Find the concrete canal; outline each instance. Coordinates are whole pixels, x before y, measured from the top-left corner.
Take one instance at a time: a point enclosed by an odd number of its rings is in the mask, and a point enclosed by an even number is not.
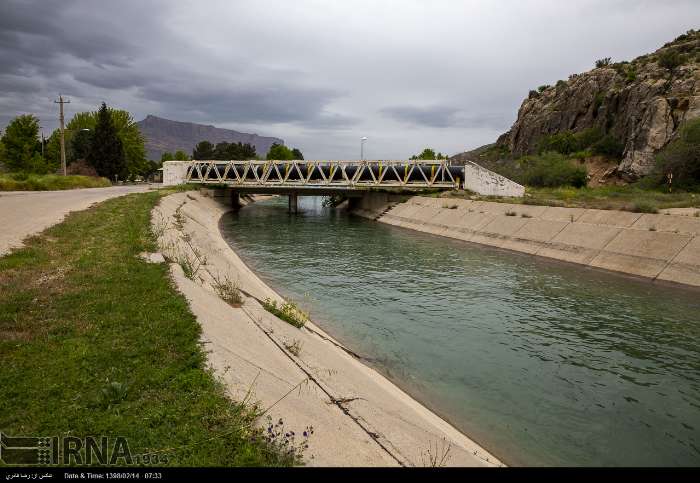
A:
[[[423,234],[373,222],[321,206],[321,198],[300,198],[300,215],[288,216],[286,199],[281,198],[253,204],[222,218],[221,230],[233,248],[271,287],[311,308],[311,318],[410,393],[509,464],[552,465],[700,465],[700,296],[698,291],[657,285],[645,281]]]

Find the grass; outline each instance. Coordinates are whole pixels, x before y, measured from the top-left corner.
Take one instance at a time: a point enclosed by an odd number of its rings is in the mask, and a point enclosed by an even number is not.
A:
[[[222,385],[207,368],[206,356],[199,339],[201,329],[183,296],[173,287],[166,264],[149,264],[137,254],[157,249],[150,227],[150,212],[163,193],[149,192],[109,200],[85,211],[71,213],[64,222],[27,241],[26,246],[0,259],[0,430],[9,435],[72,436],[105,435],[126,437],[132,454],[151,453],[167,456],[168,465],[201,466],[282,466],[300,461],[300,452],[255,428],[262,411],[245,400],[239,403],[229,400]]]
[[[298,328],[304,327],[310,316],[300,308],[297,304],[290,300],[286,300],[282,305],[278,306],[276,301],[267,299],[262,304],[265,309],[282,320]]]
[[[661,209],[669,208],[700,207],[700,193],[684,192],[674,192],[670,193],[657,190],[648,190],[633,186],[604,186],[593,188],[575,188],[571,187],[551,188],[527,188],[525,198],[511,198],[487,196],[481,196],[471,193],[456,191],[442,193],[441,197],[467,198],[488,201],[537,205],[620,210],[627,211],[640,211],[654,213]]]
[[[110,181],[105,178],[75,175],[64,176],[51,174],[47,175],[41,175],[17,173],[11,174],[0,174],[0,191],[34,191],[57,190],[64,190],[82,188],[88,188],[107,187],[111,186]]]

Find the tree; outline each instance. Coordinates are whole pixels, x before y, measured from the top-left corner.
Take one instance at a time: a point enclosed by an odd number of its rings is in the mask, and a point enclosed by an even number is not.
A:
[[[68,148],[67,157],[67,162],[69,165],[75,162],[83,160],[87,160],[92,143],[93,131],[87,131],[81,130],[73,134]]]
[[[129,173],[123,146],[122,142],[118,135],[112,119],[112,115],[104,102],[97,114],[97,120],[89,153],[88,161],[96,170],[99,175],[113,180],[116,176],[122,179],[126,179]]]
[[[136,176],[143,176],[148,169],[145,148],[145,140],[133,118],[129,112],[124,110],[109,109],[113,124],[115,128],[116,132],[122,143],[124,152],[128,179],[132,179]]]
[[[283,145],[278,143],[273,143],[269,150],[267,154],[266,159],[271,160],[291,160],[295,159],[293,152],[290,149]]]
[[[195,147],[192,155],[192,159],[197,160],[210,160],[214,159],[214,147],[212,143],[208,141],[200,141]]]
[[[18,116],[9,123],[2,138],[2,142],[5,151],[5,155],[4,163],[6,168],[11,171],[15,171],[45,173],[48,170],[46,164],[41,156],[41,144],[39,140],[39,121],[37,117],[33,115],[28,114]]]
[[[170,160],[181,161],[187,161],[191,158],[182,150],[177,150],[174,154],[169,152],[164,152],[161,156],[161,161],[160,159],[161,164],[166,161],[172,161]]]
[[[138,175],[143,176],[146,170],[150,169],[146,160],[145,147],[145,141],[137,125],[128,111],[111,108],[107,107],[117,134],[121,141],[125,155],[126,171],[126,177],[133,178]],[[73,153],[73,138],[78,137],[84,138],[77,143],[84,143],[88,137],[92,137],[98,120],[98,111],[76,113],[66,126],[65,136],[67,151],[66,155],[68,164],[81,159],[80,153]],[[60,165],[60,152],[55,145],[58,141],[58,129],[49,137],[49,148],[47,152],[47,161],[52,164]]]
[[[1,139],[0,140],[0,172],[1,172],[6,169],[5,166],[5,161],[6,163],[5,156],[5,148],[3,143]]]
[[[442,153],[435,154],[435,151],[431,148],[425,148],[420,154],[411,156],[410,159],[413,160],[437,160],[448,159],[448,155],[442,155]]]
[[[299,149],[295,148],[291,150],[295,160],[304,160],[303,154],[302,153]]]

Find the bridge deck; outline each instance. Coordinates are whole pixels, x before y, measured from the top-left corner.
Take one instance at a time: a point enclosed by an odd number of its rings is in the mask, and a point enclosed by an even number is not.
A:
[[[307,161],[303,160],[281,161],[261,161],[257,160],[235,161],[207,161],[191,160],[186,169],[185,181],[189,183],[224,185],[235,187],[281,188],[328,189],[358,190],[370,188],[389,188],[414,189],[436,188],[449,189],[459,188],[463,179],[464,167],[449,166],[445,160],[433,161],[418,160],[402,161]]]

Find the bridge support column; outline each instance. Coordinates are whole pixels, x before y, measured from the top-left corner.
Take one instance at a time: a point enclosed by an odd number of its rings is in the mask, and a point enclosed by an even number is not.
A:
[[[288,197],[288,211],[290,214],[294,214],[298,213],[298,195],[296,194],[289,194]]]
[[[230,193],[231,205],[234,211],[238,211],[241,207],[240,200],[240,194],[239,192],[235,190],[231,190]]]

